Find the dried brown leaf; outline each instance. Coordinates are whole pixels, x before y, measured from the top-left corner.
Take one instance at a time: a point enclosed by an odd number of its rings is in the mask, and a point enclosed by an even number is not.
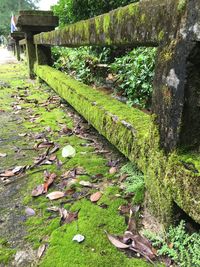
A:
[[[35,197],[42,195],[44,190],[44,185],[42,184],[43,185],[39,185],[34,188],[32,192],[32,196]]]
[[[115,174],[117,172],[117,168],[115,167],[111,167],[109,170],[110,175],[111,174]]]
[[[48,190],[49,186],[53,183],[57,176],[55,173],[48,173],[46,172],[44,173],[45,177],[44,188],[43,193],[46,193]]]
[[[93,187],[93,184],[88,181],[80,181],[79,184],[85,187]]]
[[[51,155],[49,158],[50,161],[55,161],[57,157],[56,155]]]
[[[122,249],[126,249],[130,247],[130,245],[125,244],[120,241],[119,240],[118,238],[110,234],[106,233],[109,240],[115,247]]]
[[[44,141],[46,142],[41,142],[36,145],[37,146],[35,147],[40,149],[41,148],[51,147],[55,144],[52,142]]]
[[[40,259],[44,253],[46,249],[46,245],[44,244],[42,244],[38,249],[37,253],[37,257]]]
[[[0,174],[0,177],[11,177],[15,175],[16,174],[12,171],[6,170],[5,172]]]
[[[60,191],[57,191],[49,193],[46,197],[50,199],[51,200],[55,200],[61,198],[65,196],[65,193],[64,193]]]
[[[102,193],[101,192],[97,192],[93,194],[90,196],[90,201],[92,202],[96,202],[102,197]]]
[[[61,218],[60,223],[61,225],[65,224],[69,224],[69,223],[73,222],[73,221],[78,219],[78,215],[79,211],[73,212],[67,211],[66,209],[62,208],[59,210]]]

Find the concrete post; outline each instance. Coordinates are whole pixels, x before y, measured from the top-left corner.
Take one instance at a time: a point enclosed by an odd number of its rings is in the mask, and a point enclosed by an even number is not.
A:
[[[20,30],[24,32],[25,33],[26,47],[26,53],[28,65],[29,78],[34,79],[35,76],[34,71],[34,65],[37,60],[38,64],[47,64],[51,65],[51,52],[50,48],[48,48],[40,46],[36,47],[33,40],[33,35],[42,32],[44,32],[52,30],[58,25],[58,17],[54,16],[53,17],[53,12],[49,11],[20,11],[19,14],[16,25],[20,28]]]

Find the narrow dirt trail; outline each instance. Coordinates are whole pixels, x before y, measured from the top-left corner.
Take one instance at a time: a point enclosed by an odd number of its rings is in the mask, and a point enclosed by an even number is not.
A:
[[[119,207],[126,204],[132,200],[123,198],[125,194],[118,183],[119,171],[122,164],[126,163],[126,159],[112,147],[85,121],[70,107],[47,86],[27,79],[25,66],[21,63],[17,63],[9,52],[0,48],[0,160],[0,266],[23,266],[72,267],[109,266],[124,267],[144,267],[149,265],[146,261],[127,257],[124,253],[116,249],[108,240],[105,231],[118,234],[123,233],[127,227],[124,215],[119,215]],[[49,178],[52,173],[55,178],[52,184],[48,186],[46,194],[42,191],[36,198],[32,196],[34,187],[38,191]],[[52,210],[73,212],[78,211],[78,219],[73,219],[69,222],[60,217],[59,213]],[[63,148],[70,145],[76,151],[72,157],[63,157]],[[62,192],[64,197],[54,200],[50,200],[45,196],[52,192]],[[84,236],[85,240],[79,244],[71,240],[77,233]],[[98,191],[99,199],[92,203],[91,196]],[[38,257],[38,249],[45,249],[44,253]],[[109,168],[113,168],[111,173]]]

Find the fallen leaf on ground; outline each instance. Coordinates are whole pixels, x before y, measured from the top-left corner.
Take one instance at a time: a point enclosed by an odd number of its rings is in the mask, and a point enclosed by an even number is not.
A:
[[[11,177],[15,175],[16,174],[12,171],[8,171],[10,170],[6,171],[5,172],[0,174],[0,177]]]
[[[78,175],[83,175],[87,174],[83,167],[76,167],[75,170],[75,174]]]
[[[88,181],[80,181],[79,184],[85,187],[93,187],[93,184]]]
[[[92,202],[96,202],[102,197],[102,193],[101,192],[97,192],[93,194],[90,196],[90,201]]]
[[[60,225],[67,224],[68,224],[78,219],[78,215],[79,211],[73,212],[67,211],[66,209],[62,208],[59,209],[59,210],[61,218],[60,221]]]
[[[25,210],[26,215],[31,216],[35,216],[35,211],[31,208],[27,207]]]
[[[45,179],[44,184],[44,188],[43,193],[46,193],[48,190],[49,186],[53,183],[57,176],[55,173],[50,173],[46,171],[44,173]]]
[[[42,195],[44,190],[44,185],[42,184],[43,185],[39,185],[34,188],[32,192],[32,196],[35,197]]]
[[[55,144],[52,142],[45,141],[47,142],[41,142],[36,145],[36,148],[44,148],[53,146]]]
[[[69,188],[71,189],[66,190],[65,193],[67,195],[72,195],[76,192],[75,189]]]
[[[72,129],[71,129],[66,126],[65,125],[62,129],[62,132],[65,134],[69,136],[73,134],[73,133]]]
[[[62,157],[74,157],[76,153],[76,150],[70,145],[65,146],[62,150]]]
[[[55,200],[61,198],[65,196],[65,193],[64,193],[60,191],[57,191],[49,193],[46,197],[50,199],[51,200]]]
[[[0,153],[0,157],[4,157],[3,158],[7,156],[7,154],[5,153]]]
[[[131,247],[133,251],[133,249],[137,252],[151,262],[153,261],[150,261],[156,257],[152,249],[152,246],[149,240],[142,236],[138,234],[136,235],[134,235],[130,232],[125,232],[124,237],[125,242],[130,242],[130,240],[132,240],[132,244]]]
[[[57,144],[49,151],[49,155],[50,155],[58,151],[59,150],[59,146]]]
[[[23,137],[27,136],[27,133],[19,133],[18,136]]]
[[[55,161],[57,157],[56,155],[51,155],[49,158],[50,161]]]
[[[11,171],[15,174],[25,170],[26,166],[17,166]]]
[[[73,170],[69,170],[62,174],[61,176],[63,179],[70,178],[75,178],[76,175],[75,170],[74,168]]]
[[[77,241],[79,243],[83,242],[85,238],[83,235],[78,234],[74,236],[72,240],[75,241]]]
[[[57,212],[61,209],[58,207],[55,206],[47,208],[47,211],[53,212]]]
[[[111,174],[115,174],[117,172],[117,168],[115,167],[111,167],[109,170],[110,175]]]
[[[110,234],[109,234],[106,232],[108,238],[111,243],[116,247],[122,249],[126,249],[130,247],[130,245],[125,244],[121,242],[118,238]]]
[[[49,160],[46,160],[42,162],[41,165],[52,165],[53,163],[53,162]]]
[[[37,257],[40,259],[44,253],[45,249],[46,249],[46,245],[44,244],[42,244],[38,249],[37,253]]]

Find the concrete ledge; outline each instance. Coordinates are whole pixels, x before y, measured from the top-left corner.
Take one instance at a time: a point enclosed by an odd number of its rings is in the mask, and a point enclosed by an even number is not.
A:
[[[23,39],[19,41],[19,45],[21,46],[22,45],[26,45],[26,41],[27,40]]]
[[[175,37],[181,20],[182,14],[178,11],[179,0],[152,0],[150,1],[142,1],[117,9],[105,14],[93,18],[88,20],[78,22],[74,24],[66,26],[65,28],[46,33],[42,33],[34,36],[34,40],[35,44],[49,45],[66,46],[74,47],[84,45],[129,45],[134,46],[143,45],[156,46],[165,39],[170,39]]]
[[[35,65],[35,73],[51,87],[72,106],[104,136],[128,158],[139,166],[145,175],[145,179],[148,195],[148,203],[153,212],[167,225],[171,222],[174,215],[174,202],[198,223],[200,222],[200,156],[196,155],[188,155],[175,152],[166,156],[159,147],[159,137],[157,129],[154,125],[153,120],[150,116],[136,109],[132,109],[107,95],[81,83],[62,73],[48,66],[41,66]]]

